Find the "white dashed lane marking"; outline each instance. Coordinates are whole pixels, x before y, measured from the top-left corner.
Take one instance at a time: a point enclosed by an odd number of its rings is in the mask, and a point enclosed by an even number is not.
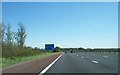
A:
[[[109,56],[105,56],[103,57],[107,57]]]
[[[85,57],[80,57],[83,58]]]
[[[94,60],[92,60],[93,63],[98,64],[98,62]]]

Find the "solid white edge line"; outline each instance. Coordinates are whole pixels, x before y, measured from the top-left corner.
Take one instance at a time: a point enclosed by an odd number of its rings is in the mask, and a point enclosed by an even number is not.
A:
[[[62,54],[57,58],[50,64],[42,71],[37,75],[43,75],[54,63],[61,57],[63,57],[61,56],[65,53]]]

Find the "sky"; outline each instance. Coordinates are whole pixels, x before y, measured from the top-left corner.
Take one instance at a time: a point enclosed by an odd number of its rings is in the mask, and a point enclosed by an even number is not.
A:
[[[69,48],[67,47],[75,48],[79,47],[88,48],[117,48],[118,46],[118,3],[116,2],[3,2],[2,5],[2,21],[5,25],[6,24],[10,23],[13,31],[17,31],[19,21],[20,22],[21,22],[25,25],[27,37],[25,43],[28,46],[44,48],[44,45],[47,44],[55,44],[55,46],[58,46],[64,48]]]
[[[119,2],[120,0],[2,0],[2,2]]]

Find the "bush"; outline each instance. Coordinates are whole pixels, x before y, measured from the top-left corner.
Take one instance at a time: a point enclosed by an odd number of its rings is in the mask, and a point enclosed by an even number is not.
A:
[[[53,52],[57,52],[61,51],[61,48],[59,47],[55,47]]]
[[[21,48],[17,47],[13,47],[9,48],[9,49],[4,46],[3,46],[2,50],[3,48],[2,52],[2,56],[5,57],[11,57],[9,58],[14,57],[21,57],[26,56],[37,55],[45,52],[46,51],[40,50],[34,50],[31,48],[25,47]]]

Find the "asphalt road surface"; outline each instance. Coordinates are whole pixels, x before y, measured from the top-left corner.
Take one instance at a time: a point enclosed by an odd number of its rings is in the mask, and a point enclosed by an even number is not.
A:
[[[104,52],[100,53],[96,52],[77,52],[73,53],[64,53],[64,55],[46,72],[46,74],[49,73],[118,73],[118,53],[114,53]]]

